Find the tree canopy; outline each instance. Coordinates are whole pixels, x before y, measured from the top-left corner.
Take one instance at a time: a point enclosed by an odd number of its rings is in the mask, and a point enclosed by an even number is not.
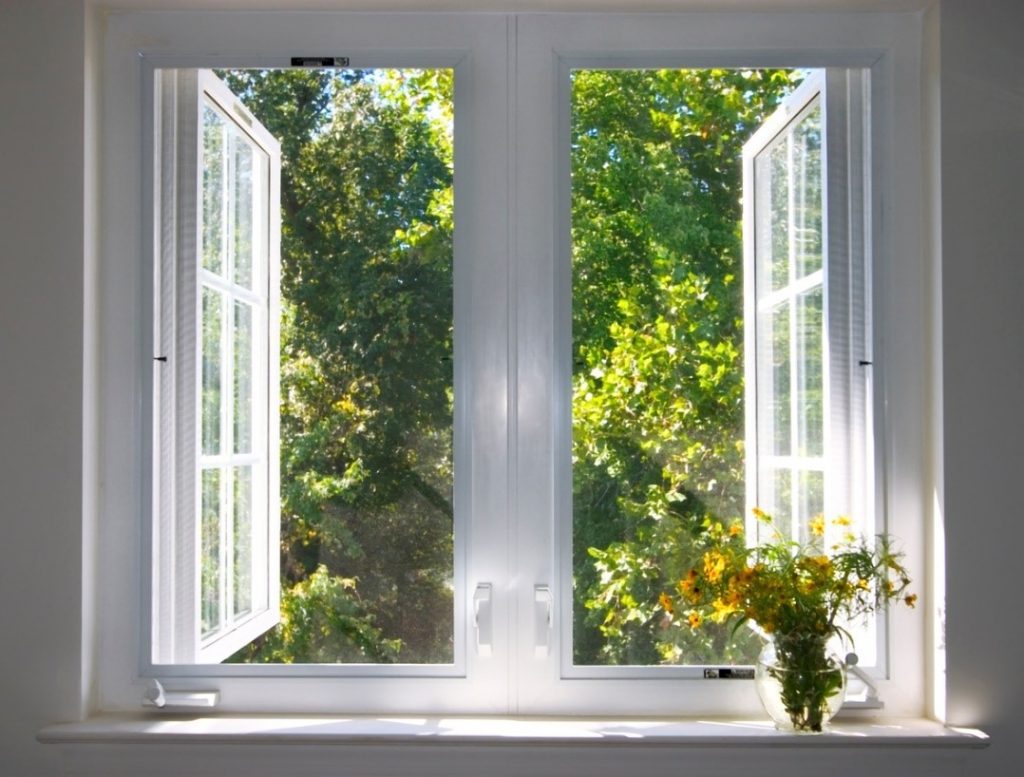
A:
[[[793,71],[713,70],[578,71],[574,74],[572,135],[573,301],[574,383],[573,387],[574,649],[576,663],[718,662],[750,658],[753,647],[713,629],[698,637],[662,629],[657,594],[673,585],[701,553],[709,529],[744,512],[741,182],[742,145],[795,84]]]
[[[289,662],[375,661],[446,662],[452,659],[452,233],[452,71],[300,71],[229,71],[221,76],[282,145],[282,622],[233,660]],[[792,71],[688,70],[574,71],[572,133],[574,650],[577,663],[638,663],[719,661],[747,657],[751,647],[712,629],[696,637],[663,629],[656,603],[665,585],[694,563],[714,526],[741,514],[743,505],[742,316],[740,197],[742,143],[795,84]]]
[[[225,74],[229,86],[282,143],[282,266],[281,443],[283,596],[281,625],[237,658],[261,661],[364,661],[447,662],[452,654],[452,234],[451,70],[413,72],[242,71]]]

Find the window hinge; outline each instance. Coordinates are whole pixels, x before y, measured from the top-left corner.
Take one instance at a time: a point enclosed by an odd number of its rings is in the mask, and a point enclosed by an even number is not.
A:
[[[856,677],[864,687],[863,698],[851,697],[849,686],[847,690],[847,696],[844,700],[843,707],[849,709],[884,709],[884,703],[879,697],[877,687],[874,680],[862,669],[857,666],[859,659],[855,653],[851,652],[846,655],[845,660],[847,675]]]
[[[212,709],[216,707],[219,701],[219,691],[167,691],[158,680],[152,679],[143,694],[142,706],[164,710],[199,709]]]

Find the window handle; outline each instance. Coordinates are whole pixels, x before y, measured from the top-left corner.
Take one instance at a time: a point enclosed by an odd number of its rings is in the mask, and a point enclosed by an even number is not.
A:
[[[473,597],[474,624],[476,632],[476,644],[478,656],[488,656],[492,655],[493,635],[492,596],[492,587],[490,583],[482,583],[477,585]]]
[[[534,591],[534,609],[535,657],[540,658],[547,658],[550,648],[550,637],[552,622],[553,611],[552,604],[554,603],[549,585],[536,585]]]

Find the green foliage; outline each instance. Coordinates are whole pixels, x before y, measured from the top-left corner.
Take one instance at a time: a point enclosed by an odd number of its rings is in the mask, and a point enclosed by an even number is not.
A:
[[[367,662],[384,663],[394,661],[400,653],[401,640],[384,638],[380,629],[374,627],[372,616],[366,615],[356,593],[356,580],[330,575],[326,567],[321,565],[309,576],[282,592],[281,609],[281,624],[257,645],[246,648],[234,659],[270,663],[352,663]]]
[[[412,72],[241,71],[224,74],[229,85],[282,144],[282,289],[281,422],[283,613],[291,612],[275,631],[257,641],[246,660],[303,661],[363,660],[417,662],[450,662],[453,614],[452,577],[452,223],[451,70]],[[314,604],[327,609],[316,618],[307,611]]]
[[[224,74],[229,85],[282,144],[282,556],[284,569],[282,625],[247,649],[245,661],[359,660],[451,661],[452,467],[452,73],[439,71],[241,71]],[[574,646],[577,663],[721,661],[748,656],[753,647],[712,628],[697,635],[667,628],[657,596],[707,549],[706,523],[740,513],[743,501],[740,189],[741,144],[794,84],[791,71],[657,70],[574,72],[572,139],[573,338]]]
[[[703,523],[741,514],[744,500],[742,334],[741,156],[743,143],[795,84],[793,72],[716,70],[578,71],[573,75],[573,253],[574,646],[576,663],[699,662],[749,658],[755,646],[719,633],[665,635],[656,606],[657,593],[701,548]]]

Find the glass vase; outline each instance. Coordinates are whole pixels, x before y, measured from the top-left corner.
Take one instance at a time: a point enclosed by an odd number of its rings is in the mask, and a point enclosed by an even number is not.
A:
[[[817,635],[797,635],[778,637],[766,643],[759,655],[755,671],[755,685],[762,704],[778,730],[798,733],[817,734],[827,730],[828,724],[843,704],[846,682],[845,665],[828,651],[827,640]]]

